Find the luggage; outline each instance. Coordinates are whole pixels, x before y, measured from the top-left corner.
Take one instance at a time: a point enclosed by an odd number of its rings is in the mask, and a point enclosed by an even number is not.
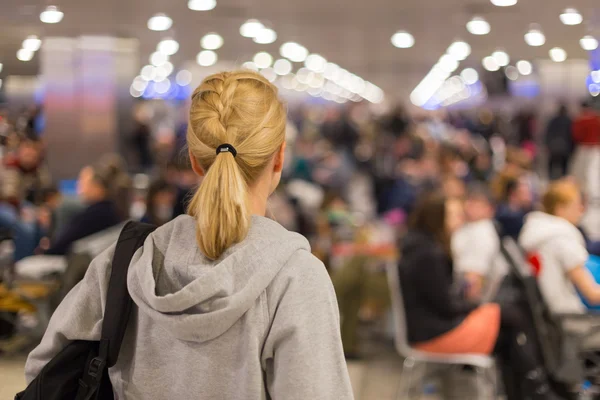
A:
[[[75,341],[71,343],[52,359],[24,391],[16,395],[15,400],[114,400],[112,387],[108,375],[108,368],[115,365],[126,329],[133,302],[127,290],[127,274],[130,262],[137,249],[141,247],[145,239],[156,227],[134,222],[130,222],[122,229],[114,254],[106,301],[100,341]]]

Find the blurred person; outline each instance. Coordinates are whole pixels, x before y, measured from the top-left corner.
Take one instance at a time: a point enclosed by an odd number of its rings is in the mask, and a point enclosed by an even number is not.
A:
[[[465,282],[467,296],[470,300],[478,302],[487,294],[487,284],[495,276],[501,275],[507,271],[499,265],[500,241],[494,219],[495,207],[492,194],[484,184],[476,183],[469,186],[464,206],[467,223],[453,234],[451,240],[452,257],[456,271]]]
[[[112,176],[109,189],[109,197],[115,204],[121,220],[126,220],[130,217],[129,213],[132,200],[132,193],[133,183],[131,178],[127,171],[126,163],[122,156],[115,153],[109,153],[102,156],[99,161],[99,166]]]
[[[450,238],[464,223],[464,214],[460,200],[446,198],[442,193],[436,192],[423,196],[410,219],[409,230],[403,241],[399,268],[400,282],[406,313],[408,341],[415,349],[429,353],[450,354],[495,354],[507,368],[503,368],[505,384],[511,389],[513,375],[523,382],[523,394],[514,399],[559,399],[551,391],[546,373],[538,356],[536,347],[526,314],[516,305],[501,306],[493,303],[477,306],[467,301],[454,291],[454,270],[450,247]]]
[[[391,133],[394,137],[399,138],[404,136],[409,130],[411,122],[409,117],[407,114],[405,107],[400,104],[398,104],[394,109],[392,113],[384,123],[383,125],[385,129]]]
[[[128,357],[122,357],[109,372],[116,396],[124,399],[132,393],[139,398],[152,399],[192,398],[199,399],[299,399],[347,400],[353,397],[340,339],[339,314],[332,284],[323,265],[312,255],[306,239],[285,229],[265,216],[267,200],[279,183],[284,162],[286,110],[277,96],[277,88],[256,72],[241,71],[220,73],[206,77],[192,95],[187,139],[193,170],[204,178],[189,206],[189,216],[182,216],[153,232],[135,258],[128,274],[128,290],[139,310],[124,339]],[[99,340],[102,321],[102,306],[114,250],[113,246],[93,261],[83,281],[72,290],[54,314],[42,342],[29,356],[26,366],[27,381],[31,381],[49,360],[73,339]]]
[[[587,100],[581,103],[581,112],[575,119],[572,126],[573,140],[575,146],[575,150],[572,173],[575,177],[585,193],[589,193],[593,188],[598,186],[599,182],[592,182],[595,174],[589,169],[600,156],[600,117],[593,107],[591,102]]]
[[[176,196],[173,211],[173,218],[183,215],[187,213],[189,203],[196,189],[202,178],[199,178],[194,172],[189,163],[189,158],[185,161],[181,161],[179,164],[179,170],[176,185]]]
[[[577,227],[583,215],[584,209],[580,189],[574,181],[564,179],[554,182],[548,188],[542,199],[543,211],[534,212],[529,215],[518,242],[526,251],[531,265],[536,271],[541,292],[550,310],[555,314],[586,313],[586,307],[578,295],[578,291],[590,305],[600,305],[600,287],[585,266],[589,256],[583,235]]]
[[[176,196],[176,192],[174,186],[170,185],[166,180],[158,179],[150,184],[146,198],[146,211],[144,216],[140,221],[157,226],[161,226],[170,221],[173,217],[173,213]]]
[[[495,218],[499,225],[502,237],[510,237],[517,240],[524,224],[525,216],[533,209],[533,196],[531,188],[525,177],[521,175],[507,174],[500,177],[501,194]]]
[[[557,114],[550,120],[546,129],[545,143],[548,151],[548,175],[550,180],[554,180],[566,176],[571,156],[573,152],[572,120],[569,115],[566,105],[563,104],[559,106]]]
[[[78,196],[86,207],[69,222],[64,228],[60,230],[45,253],[49,255],[65,255],[70,251],[73,244],[78,240],[99,232],[116,225],[122,221],[116,205],[110,196],[110,191],[116,177],[114,169],[101,165],[83,167],[80,173],[77,185]]]
[[[534,135],[536,131],[536,127],[537,121],[534,113],[528,110],[526,110],[518,113],[515,119],[515,126],[517,133],[517,139],[519,147],[526,152],[533,159],[537,152]]]
[[[19,145],[14,155],[10,155],[3,160],[4,167],[1,179],[3,201],[7,202],[18,208],[24,201],[34,205],[39,205],[42,201],[43,190],[51,184],[50,174],[48,172],[43,163],[43,150],[42,145],[39,141],[26,140],[22,140]]]
[[[447,197],[461,200],[465,198],[466,194],[466,186],[463,180],[451,175],[449,175],[442,178],[441,185],[442,190]]]
[[[152,132],[149,125],[148,120],[149,119],[145,111],[142,107],[139,107],[135,110],[134,115],[135,127],[131,134],[131,144],[133,149],[136,154],[139,167],[142,172],[147,171],[152,168],[154,162],[151,150],[152,146]]]

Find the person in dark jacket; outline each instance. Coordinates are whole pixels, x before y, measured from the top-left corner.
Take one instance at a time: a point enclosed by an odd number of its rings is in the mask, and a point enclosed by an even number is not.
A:
[[[445,354],[460,354],[469,353],[490,354],[494,352],[507,367],[505,373],[505,383],[509,388],[510,398],[558,399],[552,392],[545,372],[541,365],[526,316],[517,306],[501,307],[497,304],[487,304],[478,307],[466,301],[455,291],[453,266],[450,248],[451,235],[461,226],[464,219],[462,205],[459,200],[447,199],[443,194],[435,192],[423,196],[411,216],[408,233],[403,242],[399,271],[400,281],[406,314],[408,340],[412,347],[425,352]],[[524,392],[513,395],[512,382],[515,376],[522,379]],[[532,340],[516,340],[524,337]]]
[[[75,216],[71,222],[62,231],[57,234],[56,238],[52,243],[50,247],[45,253],[51,255],[64,255],[69,252],[74,242],[78,240],[116,225],[121,221],[117,207],[110,198],[109,194],[115,177],[112,168],[95,167],[89,166],[82,169],[80,173],[78,184],[78,194],[82,200],[87,206],[82,212]]]
[[[168,222],[173,218],[173,214],[176,197],[176,189],[165,180],[160,179],[153,182],[149,187],[146,202],[146,213],[140,222],[148,223],[156,226],[160,226]]]
[[[545,142],[548,152],[548,173],[551,180],[559,179],[566,175],[572,153],[574,147],[572,133],[572,120],[565,105],[561,105],[557,113],[550,121],[547,127],[546,132]]]
[[[495,218],[501,229],[502,237],[510,237],[517,240],[525,221],[525,217],[532,209],[533,195],[528,182],[522,177],[508,177],[503,184],[501,200],[498,205]]]

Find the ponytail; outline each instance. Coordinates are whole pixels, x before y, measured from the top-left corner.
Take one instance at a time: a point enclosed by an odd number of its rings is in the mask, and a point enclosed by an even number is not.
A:
[[[217,259],[231,246],[242,241],[247,235],[250,228],[251,216],[249,189],[259,177],[284,142],[286,120],[285,109],[277,96],[277,88],[262,76],[251,71],[221,73],[207,77],[193,93],[187,135],[187,141],[190,155],[206,174],[203,181],[189,204],[188,213],[196,219],[198,244],[205,256],[211,259]]]
[[[216,156],[215,161],[207,171],[202,183],[193,197],[189,205],[188,213],[197,219],[197,241],[202,252],[210,259],[217,259],[229,247],[245,238],[249,229],[251,216],[248,197],[248,188],[240,169],[232,155],[224,153]]]

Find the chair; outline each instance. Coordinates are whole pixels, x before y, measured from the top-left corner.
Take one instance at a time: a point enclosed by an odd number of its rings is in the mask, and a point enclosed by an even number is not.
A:
[[[496,395],[496,382],[495,363],[493,357],[476,354],[465,354],[443,355],[428,353],[411,348],[408,342],[405,312],[398,271],[398,266],[391,262],[387,268],[388,282],[391,296],[395,330],[395,347],[400,356],[405,357],[398,389],[398,399],[409,399],[411,395],[411,384],[413,383],[415,366],[419,363],[427,365],[448,366],[472,366],[477,374],[477,399],[489,399]],[[486,396],[486,389],[491,390],[492,396]],[[425,377],[420,377],[422,382]]]

